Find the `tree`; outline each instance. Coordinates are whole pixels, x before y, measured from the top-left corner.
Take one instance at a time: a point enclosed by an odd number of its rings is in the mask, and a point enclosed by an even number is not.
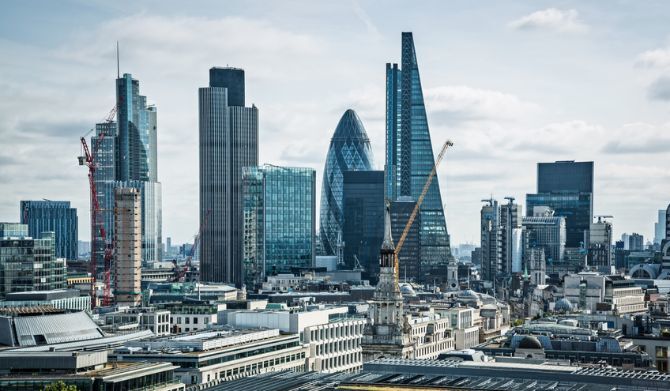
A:
[[[68,385],[62,381],[58,381],[47,385],[45,386],[44,391],[78,391],[77,387],[74,385]]]

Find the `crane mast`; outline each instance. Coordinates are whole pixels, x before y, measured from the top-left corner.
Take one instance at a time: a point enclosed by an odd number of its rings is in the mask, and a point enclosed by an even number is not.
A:
[[[448,139],[443,145],[440,151],[433,167],[425,183],[421,193],[409,218],[405,226],[397,245],[396,245],[394,257],[395,279],[397,285],[399,282],[399,254],[418,212],[433,179],[436,173],[436,171],[448,148],[453,146],[453,143]]]
[[[113,255],[113,245],[108,245],[107,240],[107,233],[103,223],[98,228],[98,220],[101,210],[97,194],[97,188],[95,182],[95,173],[97,166],[95,158],[105,136],[105,132],[101,132],[94,146],[94,153],[91,152],[86,141],[86,134],[79,139],[83,150],[83,155],[78,157],[79,165],[88,167],[88,173],[91,208],[91,255],[90,266],[92,279],[90,292],[92,309],[96,307],[97,301],[97,296],[95,286],[97,278],[97,262],[95,252],[97,239],[95,233],[99,233],[100,240],[104,247],[104,268],[103,277],[104,281],[103,296],[103,307],[111,304],[111,279],[110,275],[111,263]],[[103,121],[109,123],[113,122],[118,107],[114,106]]]

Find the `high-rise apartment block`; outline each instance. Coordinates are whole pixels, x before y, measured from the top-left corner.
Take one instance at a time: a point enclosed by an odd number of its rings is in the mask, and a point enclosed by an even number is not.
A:
[[[157,107],[147,104],[147,98],[140,94],[140,83],[128,73],[116,79],[116,97],[117,121],[96,124],[96,133],[91,142],[96,168],[94,178],[100,210],[96,220],[98,225],[92,232],[92,250],[98,266],[98,272],[102,271],[105,247],[111,246],[114,235],[114,202],[116,188],[136,188],[140,192],[142,213],[141,220],[141,257],[143,262],[149,263],[162,261],[162,209],[161,184],[158,180],[157,163]],[[101,242],[100,225],[106,230],[106,243]]]
[[[258,166],[258,109],[254,106],[245,108],[244,72],[241,68],[210,68],[210,80],[209,87],[199,88],[199,130],[200,192],[200,254],[201,280],[208,282],[233,283],[239,286],[242,282],[243,238],[242,167]]]
[[[264,166],[244,167],[242,180],[243,194],[243,244],[244,248],[243,267],[244,283],[250,288],[260,286],[265,280],[266,276],[290,272],[294,269],[310,268],[314,265],[315,253],[316,209],[316,172],[311,168]]]
[[[341,255],[343,248],[343,228],[344,222],[343,195],[343,179],[345,171],[367,171],[372,170],[373,158],[370,141],[359,117],[353,110],[349,109],[342,116],[331,139],[324,169],[321,196],[319,239],[324,255]]]
[[[417,201],[435,163],[413,38],[412,32],[402,32],[401,67],[396,64],[386,64],[386,152],[385,156],[386,188],[386,197],[393,201],[401,197],[409,197]],[[435,176],[420,207],[420,267],[431,276],[431,282],[436,278],[446,279],[447,264],[452,257],[438,178]]]
[[[142,233],[141,228],[141,192],[136,188],[115,188],[114,228],[114,244],[115,248],[114,269],[114,298],[116,303],[122,303],[132,305],[138,305],[141,301]]]
[[[345,171],[343,177],[343,204],[344,220],[342,237],[344,242],[343,260],[347,269],[363,268],[363,278],[376,282],[379,271],[378,253],[383,237],[384,211],[384,171]]]
[[[563,216],[566,220],[566,247],[576,248],[585,246],[588,239],[588,233],[593,216],[593,162],[558,161],[553,163],[538,163],[537,182],[537,194],[526,194],[527,216],[532,216],[533,208],[537,206],[547,206],[554,210],[556,216]]]
[[[66,264],[65,259],[55,257],[55,232],[43,232],[39,239],[28,235],[28,225],[16,223],[0,223],[0,298],[4,298],[8,293],[15,292],[50,290],[66,288]]]
[[[76,260],[78,257],[78,225],[77,212],[76,208],[71,208],[69,201],[56,201],[44,200],[42,201],[21,201],[20,206],[20,213],[21,223],[28,225],[28,236],[37,237],[43,232],[51,231],[55,233],[55,256],[58,258],[64,258],[70,260]]]

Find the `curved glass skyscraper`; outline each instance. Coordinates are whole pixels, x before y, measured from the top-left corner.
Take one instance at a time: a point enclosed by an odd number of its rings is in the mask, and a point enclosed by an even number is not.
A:
[[[370,142],[359,116],[351,108],[344,113],[339,122],[332,137],[324,169],[324,174],[322,188],[320,214],[320,241],[325,255],[336,255],[337,249],[338,237],[341,233],[343,222],[343,171],[363,171],[372,170],[373,157]]]

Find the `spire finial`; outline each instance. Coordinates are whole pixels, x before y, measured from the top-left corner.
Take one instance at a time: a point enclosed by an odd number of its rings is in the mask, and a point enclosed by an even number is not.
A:
[[[116,49],[117,67],[117,79],[120,78],[120,67],[119,50],[119,41],[117,41],[116,45]]]
[[[384,235],[384,239],[382,245],[382,250],[389,250],[394,251],[395,247],[393,241],[391,231],[390,203],[390,202],[387,198],[385,201],[385,214]]]

